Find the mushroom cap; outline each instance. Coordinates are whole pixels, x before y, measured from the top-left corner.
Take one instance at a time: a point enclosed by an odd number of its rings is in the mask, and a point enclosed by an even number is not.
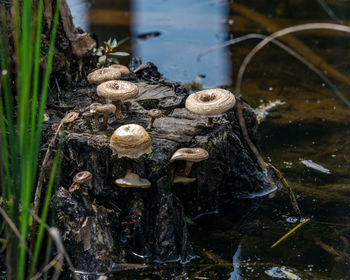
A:
[[[235,105],[235,96],[229,91],[218,88],[210,89],[197,92],[190,95],[187,97],[185,104],[186,109],[195,114],[202,115],[209,117],[219,116],[223,114],[230,109]]]
[[[118,69],[110,68],[101,68],[103,69],[98,69],[90,73],[87,78],[88,78],[89,83],[93,83],[98,84],[108,81],[113,80],[117,80],[121,77],[121,73]]]
[[[119,64],[112,64],[114,65],[110,65],[109,68],[115,69],[119,70],[121,74],[129,74],[130,72],[129,68],[123,65]]]
[[[67,114],[62,120],[63,123],[71,123],[73,122],[78,118],[79,114],[78,112],[74,112],[72,111],[68,113]]]
[[[130,172],[128,172],[125,176],[124,178],[120,178],[115,180],[114,182],[117,186],[125,188],[148,188],[151,186],[151,182],[148,180],[144,178],[139,178],[141,177],[137,174]]]
[[[77,184],[81,184],[86,182],[92,179],[92,173],[91,173],[88,171],[80,171],[82,172],[78,172],[73,178],[73,182]]]
[[[100,84],[97,88],[97,94],[100,96],[110,100],[115,101],[119,100],[121,101],[134,98],[138,95],[138,87],[134,84],[130,82],[126,81],[116,80],[111,80],[113,81],[108,81]]]
[[[90,106],[90,112],[93,113],[97,112],[98,113],[107,113],[105,114],[115,113],[116,110],[116,106],[112,104],[108,104],[92,103]]]
[[[151,139],[149,135],[143,127],[139,125],[135,124],[127,124],[129,125],[124,125],[115,130],[111,137],[110,142],[110,147],[114,154],[118,153],[118,157],[126,157],[135,159],[138,158],[144,154],[149,154],[152,150]]]
[[[205,160],[209,157],[208,153],[205,149],[197,147],[193,148],[181,148],[176,151],[173,155],[170,160],[170,162],[172,162],[176,160],[183,160],[193,162],[199,162]]]
[[[96,109],[97,107],[103,105],[100,103],[94,103],[90,104],[89,108],[91,113],[95,113],[98,111]]]
[[[148,111],[148,116],[152,118],[160,118],[162,115],[162,111],[158,109],[152,109]]]

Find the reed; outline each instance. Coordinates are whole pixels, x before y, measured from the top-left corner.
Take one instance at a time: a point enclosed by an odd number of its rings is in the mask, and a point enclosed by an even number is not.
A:
[[[15,0],[11,3],[15,16],[10,18],[3,0],[0,9],[1,14],[0,21],[1,25],[0,32],[0,144],[0,167],[2,206],[4,210],[3,217],[7,216],[11,224],[4,218],[4,222],[6,245],[7,279],[29,279],[35,271],[42,242],[43,230],[49,209],[49,203],[59,160],[58,156],[55,157],[49,181],[46,187],[46,195],[41,213],[41,225],[34,245],[26,246],[31,225],[31,219],[30,212],[32,207],[37,175],[39,150],[40,146],[44,112],[47,97],[55,43],[56,33],[58,25],[60,0],[57,0],[54,14],[49,47],[46,51],[46,66],[42,73],[40,67],[42,49],[41,42],[43,15],[43,0],[34,1],[28,0],[19,1]],[[10,52],[8,34],[10,29],[14,31],[13,42],[14,50]],[[9,57],[10,53],[16,54],[11,64]],[[28,251],[28,247],[34,247],[33,252]],[[16,229],[20,236],[13,234]],[[6,25],[11,22],[11,26]],[[11,67],[14,63],[16,67]]]

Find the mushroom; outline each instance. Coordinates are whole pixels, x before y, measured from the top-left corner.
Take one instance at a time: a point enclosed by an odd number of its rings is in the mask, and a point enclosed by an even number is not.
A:
[[[92,116],[92,112],[88,111],[86,112],[84,112],[83,115],[84,118],[86,123],[86,127],[90,130],[92,130],[91,121]]]
[[[207,159],[208,157],[208,153],[205,149],[196,147],[197,148],[181,148],[176,151],[173,155],[170,160],[170,162],[172,162],[176,160],[185,160],[186,162],[185,170],[184,171],[184,175],[188,176],[191,170],[192,166],[194,162],[199,162]]]
[[[130,169],[128,169],[126,175],[122,178],[117,179],[113,182],[118,186],[124,188],[150,188],[151,184],[152,183],[148,180],[144,178],[140,178],[140,177],[138,174],[132,173]]]
[[[112,113],[114,114],[116,110],[116,109],[115,105],[111,104],[104,104],[96,103],[92,103],[90,106],[90,112],[94,114],[94,119],[96,128],[97,127],[99,127],[99,116],[98,118],[99,113],[102,113],[104,115],[103,119],[103,123],[100,127],[100,130],[103,130],[107,128],[108,120],[108,116]]]
[[[147,128],[146,129],[147,131],[151,130],[153,124],[155,120],[156,119],[161,117],[162,115],[162,111],[158,109],[152,109],[148,111],[148,116],[152,117],[151,118],[150,122]]]
[[[216,89],[211,89],[200,91],[190,95],[186,100],[185,105],[186,109],[195,114],[206,116],[208,117],[208,121],[207,126],[213,126],[213,117],[220,116],[230,109],[235,105],[235,96],[230,92],[226,90],[218,88],[214,88]]]
[[[78,112],[72,112],[74,111],[70,112],[62,119],[62,123],[65,124],[67,124],[67,129],[73,129],[74,121],[78,118],[79,114]]]
[[[73,183],[70,187],[69,190],[69,192],[74,192],[75,190],[79,190],[81,189],[81,185],[87,182],[91,181],[92,177],[92,174],[88,171],[80,171],[82,172],[78,172],[73,178]]]
[[[125,75],[130,73],[130,72],[129,68],[123,65],[119,64],[114,64],[108,67],[110,68],[119,70],[121,74],[125,74]]]
[[[113,154],[118,154],[118,158],[125,157],[135,159],[139,158],[144,154],[150,153],[152,149],[151,140],[150,136],[142,126],[135,124],[127,124],[129,125],[124,125],[116,129],[111,137],[110,144]],[[120,178],[115,180],[115,184],[121,187],[148,188],[150,187],[151,183],[147,179],[141,178],[136,174],[131,172],[131,170],[128,170],[124,178]]]
[[[110,68],[101,68],[103,69],[98,69],[90,73],[87,78],[88,78],[89,83],[100,84],[107,81],[113,80],[117,80],[121,77],[121,73],[118,69]]]
[[[151,140],[150,136],[142,126],[135,124],[129,124],[127,125],[123,125],[116,129],[112,135],[110,141],[110,147],[114,155],[118,153],[118,157],[126,157],[134,159],[139,158],[141,155],[150,153],[152,149]]]
[[[138,95],[138,87],[134,84],[130,82],[118,80],[119,81],[108,81],[101,84],[97,88],[97,94],[100,96],[112,101],[112,102],[116,107],[115,116],[117,120],[123,119],[124,118],[121,112],[121,102],[125,100],[132,99]]]

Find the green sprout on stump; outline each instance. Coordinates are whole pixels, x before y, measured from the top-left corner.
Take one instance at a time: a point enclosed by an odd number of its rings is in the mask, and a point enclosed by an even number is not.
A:
[[[93,50],[93,54],[97,56],[98,56],[98,64],[97,64],[99,68],[102,67],[108,63],[114,63],[119,64],[119,60],[115,57],[120,56],[129,56],[129,53],[125,52],[123,52],[115,51],[115,49],[124,43],[128,40],[129,40],[129,37],[126,37],[118,42],[114,37],[113,41],[110,37],[109,40],[104,42],[105,46],[101,46],[98,48],[94,48]]]

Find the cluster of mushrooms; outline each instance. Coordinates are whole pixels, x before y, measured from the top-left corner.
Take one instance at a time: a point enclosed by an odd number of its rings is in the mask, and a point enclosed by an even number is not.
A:
[[[94,115],[94,126],[103,131],[107,128],[109,115],[114,114],[116,120],[121,120],[126,117],[130,110],[130,102],[126,101],[136,98],[139,92],[137,85],[127,81],[119,80],[122,74],[127,74],[131,71],[126,67],[121,65],[113,65],[109,67],[96,70],[88,75],[88,82],[97,84],[97,95],[105,99],[107,104],[96,103],[90,104],[90,110],[82,114],[86,121],[87,128],[92,129],[91,120]],[[151,138],[147,131],[151,130],[155,119],[162,117],[162,111],[157,109],[151,109],[148,114],[151,118],[149,125],[146,129],[138,124],[131,124],[123,125],[115,130],[110,139],[110,147],[114,155],[118,155],[119,158],[126,157],[132,159],[139,159],[144,155],[152,152],[152,145]],[[204,116],[208,118],[207,125],[210,127],[214,125],[213,118],[222,115],[234,106],[235,102],[235,98],[232,93],[223,89],[217,88],[197,92],[192,94],[186,99],[185,106],[189,111],[195,114]],[[202,161],[208,159],[208,152],[204,149],[197,147],[192,148],[181,148],[176,151],[171,158],[169,162],[180,161],[185,161],[186,165],[183,171],[173,176],[173,183],[190,183],[196,180],[196,178],[189,178],[189,176],[193,163]],[[117,186],[125,188],[148,188],[152,185],[149,180],[145,179],[134,173],[129,169],[124,177],[115,180],[114,182]],[[72,191],[80,187],[75,182],[71,187]],[[100,113],[104,115],[102,126],[99,122]],[[126,116],[122,115],[122,103],[124,103]]]

